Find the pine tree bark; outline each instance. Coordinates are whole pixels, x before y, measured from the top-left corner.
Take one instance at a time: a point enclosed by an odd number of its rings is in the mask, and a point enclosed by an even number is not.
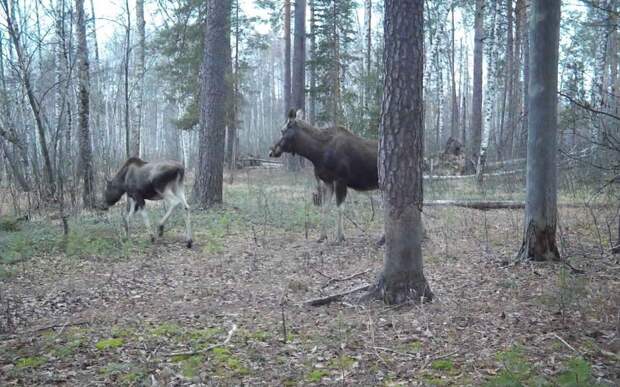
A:
[[[225,102],[229,95],[228,74],[231,68],[230,27],[231,2],[226,0],[212,0],[207,3],[207,10],[202,70],[201,95],[200,137],[199,152],[199,162],[195,185],[195,195],[201,206],[206,208],[215,206],[222,203],[223,185],[223,171],[225,146],[226,110],[227,106]]]
[[[305,43],[306,39],[305,26],[305,20],[306,0],[295,0],[294,21],[294,35],[292,87],[292,106],[296,109],[300,109],[305,112]],[[292,171],[300,170],[302,158],[294,156],[289,158],[288,169]]]
[[[477,162],[480,153],[482,126],[482,68],[484,37],[484,28],[483,24],[484,16],[484,0],[476,0],[475,16],[474,47],[474,57],[472,101],[471,126],[471,137],[469,152],[474,162]]]
[[[379,154],[379,177],[385,205],[385,230],[386,240],[384,267],[371,294],[391,304],[399,304],[410,300],[416,302],[432,299],[432,293],[423,272],[423,264],[421,246],[422,231],[421,222],[422,196],[423,124],[423,81],[424,51],[423,16],[424,0],[414,0],[406,2],[386,0],[385,5],[384,30],[385,48],[384,63],[385,69],[384,94],[381,111]]]
[[[95,187],[93,165],[92,148],[89,123],[89,69],[88,50],[86,36],[86,25],[84,7],[84,0],[76,0],[77,26],[77,35],[78,85],[79,93],[78,116],[79,163],[78,172],[83,184],[82,198],[85,208],[91,208],[95,207]]]
[[[556,243],[557,213],[557,173],[556,169],[557,129],[557,101],[559,34],[561,0],[533,0],[531,9],[532,13],[529,26],[530,44],[530,63],[531,75],[529,88],[530,94],[527,152],[527,175],[526,179],[527,193],[525,222],[523,243],[519,255],[520,259],[541,261],[550,260],[559,260],[560,256]]]

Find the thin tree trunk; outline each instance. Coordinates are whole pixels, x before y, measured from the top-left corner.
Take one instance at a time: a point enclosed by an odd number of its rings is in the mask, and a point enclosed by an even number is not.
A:
[[[523,33],[523,51],[524,55],[523,70],[523,113],[522,126],[519,137],[519,147],[517,157],[523,157],[526,153],[526,146],[529,123],[529,102],[530,98],[529,93],[530,67],[530,51],[529,47],[530,43],[529,32],[529,24],[528,20],[529,18],[528,7],[524,5],[523,10],[523,20],[524,24]]]
[[[31,82],[31,77],[30,70],[27,64],[20,38],[20,31],[17,31],[14,21],[11,8],[7,0],[2,0],[2,6],[5,13],[8,32],[13,44],[15,52],[17,56],[18,66],[21,77],[21,81],[26,91],[27,97],[34,117],[42,155],[43,155],[46,181],[46,190],[48,194],[53,196],[55,192],[55,182],[51,160],[48,149],[44,124],[44,117],[39,102],[36,97]]]
[[[290,24],[291,18],[291,7],[290,0],[284,0],[284,65],[284,89],[283,93],[284,101],[284,111],[287,115],[290,108],[291,110],[291,39],[290,41],[291,28]]]
[[[310,10],[311,14],[310,19],[310,53],[312,62],[311,62],[309,67],[310,73],[309,100],[309,120],[311,124],[316,125],[316,54],[316,28],[315,24],[316,20],[314,0],[310,0]]]
[[[141,154],[141,137],[143,114],[144,81],[145,73],[145,30],[144,7],[144,0],[136,0],[136,13],[137,35],[138,39],[136,61],[135,65],[136,69],[135,110],[134,124],[132,128],[131,149],[131,154],[139,157]]]
[[[492,133],[495,134],[496,130],[493,119],[495,115],[496,99],[496,94],[497,72],[498,61],[496,57],[496,52],[495,41],[497,29],[496,30],[497,8],[497,3],[493,2],[493,9],[489,10],[490,14],[490,25],[488,29],[485,44],[487,59],[487,88],[485,94],[485,122],[482,131],[482,136],[479,157],[477,161],[477,182],[480,187],[483,181],[484,167],[486,160],[486,155],[489,144],[489,140]]]
[[[127,21],[125,37],[125,54],[123,66],[124,84],[124,102],[125,106],[124,115],[125,135],[126,155],[128,159],[131,156],[139,156],[138,154],[134,154],[131,144],[132,136],[130,124],[130,110],[129,87],[129,70],[130,48],[131,40],[130,42],[131,20],[129,6],[129,0],[125,0],[125,3],[127,15]]]
[[[86,36],[86,25],[84,7],[84,0],[76,0],[77,22],[78,58],[79,82],[78,127],[79,149],[79,174],[83,181],[83,202],[85,207],[91,208],[95,207],[94,177],[91,140],[90,138],[89,117],[89,71],[88,50]]]
[[[366,60],[364,97],[363,108],[365,119],[369,119],[370,115],[369,109],[370,97],[372,92],[370,78],[371,80],[372,38],[372,0],[365,0],[364,26],[366,37],[365,35],[366,45]]]
[[[533,260],[559,260],[560,256],[556,243],[557,213],[557,169],[556,164],[557,130],[557,99],[560,14],[561,0],[533,0],[529,29],[530,39],[530,61],[531,77],[529,90],[533,91],[530,97],[527,154],[527,175],[526,179],[527,193],[523,243],[519,255],[520,259]]]
[[[306,37],[305,30],[305,18],[306,0],[295,0],[295,8],[294,17],[295,19],[293,59],[292,95],[294,108],[304,111],[305,109],[305,41]]]
[[[387,303],[396,304],[411,300],[415,301],[430,300],[433,296],[424,274],[421,245],[422,176],[424,109],[422,97],[424,71],[423,0],[414,0],[406,2],[386,0],[385,5],[384,31],[385,47],[384,64],[385,68],[384,95],[381,112],[379,155],[379,178],[385,204],[385,230],[386,238],[384,267],[371,294],[379,297]]]
[[[450,56],[451,86],[452,97],[451,104],[451,128],[450,135],[453,139],[457,139],[459,136],[458,126],[459,110],[459,105],[458,101],[457,92],[455,67],[455,34],[454,11],[455,5],[453,5],[451,9],[451,51]]]
[[[237,132],[239,104],[239,84],[241,80],[239,70],[239,46],[240,36],[239,1],[235,0],[235,47],[234,66],[233,87],[232,87],[231,116],[227,128],[226,162],[228,166],[230,179],[228,183],[232,184],[234,177],[234,173],[236,161],[236,152]]]
[[[470,152],[472,159],[477,163],[480,154],[482,125],[482,69],[484,38],[484,27],[483,23],[484,17],[484,0],[476,0],[475,22],[474,41],[474,56],[473,85],[471,127],[471,133]]]

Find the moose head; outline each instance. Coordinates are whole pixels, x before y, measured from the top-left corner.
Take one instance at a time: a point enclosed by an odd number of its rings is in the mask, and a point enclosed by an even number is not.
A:
[[[269,157],[281,157],[281,154],[285,152],[295,154],[296,150],[295,146],[297,137],[299,130],[299,126],[297,121],[303,119],[303,111],[299,110],[291,109],[288,114],[287,120],[281,131],[282,136],[270,149]]]

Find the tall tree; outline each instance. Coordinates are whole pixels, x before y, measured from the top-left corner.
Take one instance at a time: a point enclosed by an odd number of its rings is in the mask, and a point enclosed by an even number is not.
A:
[[[85,207],[90,208],[95,207],[94,176],[91,138],[89,124],[89,96],[90,92],[88,51],[86,35],[86,25],[84,7],[84,0],[76,0],[77,26],[77,33],[78,85],[79,93],[78,116],[79,162],[78,172],[83,182],[83,194],[82,196]]]
[[[226,0],[211,0],[207,4],[206,26],[204,34],[204,52],[201,78],[201,107],[199,145],[199,161],[194,191],[199,203],[204,207],[209,207],[222,203],[224,154],[225,150],[225,137],[227,100],[229,96],[229,85],[227,81],[227,76],[231,68],[230,26],[231,2]]]
[[[145,30],[144,7],[144,0],[136,0],[136,22],[138,43],[137,44],[135,68],[136,73],[135,106],[135,121],[132,127],[131,150],[131,154],[138,156],[140,155],[141,141],[141,135],[143,115],[144,79],[145,73]]]
[[[291,7],[290,0],[284,0],[284,27],[283,31],[284,45],[284,81],[283,85],[284,89],[283,93],[284,99],[284,112],[288,112],[291,107],[291,42],[290,38],[291,32],[291,28],[290,24],[291,18]]]
[[[293,69],[292,86],[292,97],[293,107],[296,109],[300,109],[305,111],[305,42],[306,38],[305,27],[305,20],[306,0],[295,0],[294,25]]]
[[[384,63],[385,67],[384,90],[381,113],[379,153],[379,178],[385,204],[385,234],[386,238],[384,266],[373,292],[387,303],[397,304],[410,300],[431,300],[432,294],[423,272],[423,264],[421,247],[422,229],[421,225],[422,193],[422,177],[424,114],[422,94],[423,94],[424,40],[423,26],[424,0],[402,1],[386,0],[384,22]]]
[[[477,162],[480,153],[482,126],[482,68],[484,37],[484,28],[483,24],[484,16],[484,0],[476,0],[475,9],[474,44],[473,92],[472,97],[471,130],[469,152],[474,162]]]
[[[557,213],[557,176],[556,165],[557,143],[557,96],[560,17],[561,0],[533,0],[529,27],[530,43],[530,83],[528,135],[527,148],[527,175],[526,179],[527,193],[523,243],[519,255],[520,259],[535,260],[559,260],[560,257],[556,243]]]
[[[316,86],[317,82],[316,77],[316,29],[315,0],[310,0],[310,57],[309,70],[310,74],[309,95],[309,111],[308,120],[314,125],[316,121]]]
[[[451,9],[451,25],[450,54],[449,59],[451,79],[451,117],[450,136],[456,140],[459,136],[458,126],[459,114],[459,105],[457,93],[456,79],[455,68],[456,68],[455,61],[455,27],[454,10],[457,4],[452,4]]]
[[[125,0],[125,6],[127,14],[127,23],[125,33],[125,47],[123,66],[124,90],[124,113],[125,135],[125,147],[127,157],[134,156],[139,156],[139,154],[134,154],[131,144],[131,138],[136,134],[131,133],[130,120],[130,104],[129,81],[129,65],[131,46],[131,42],[130,38],[131,32],[131,20],[129,6],[129,0]]]

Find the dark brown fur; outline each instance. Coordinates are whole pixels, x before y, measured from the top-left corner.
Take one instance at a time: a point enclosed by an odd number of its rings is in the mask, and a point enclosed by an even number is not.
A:
[[[378,146],[377,141],[364,139],[341,127],[333,127],[322,129],[316,128],[306,122],[295,117],[295,112],[291,111],[285,128],[282,133],[282,137],[272,148],[269,156],[278,157],[284,152],[301,155],[311,161],[314,167],[316,177],[334,190],[336,194],[337,204],[340,205],[346,197],[348,188],[360,191],[374,190],[378,188],[377,152]]]

